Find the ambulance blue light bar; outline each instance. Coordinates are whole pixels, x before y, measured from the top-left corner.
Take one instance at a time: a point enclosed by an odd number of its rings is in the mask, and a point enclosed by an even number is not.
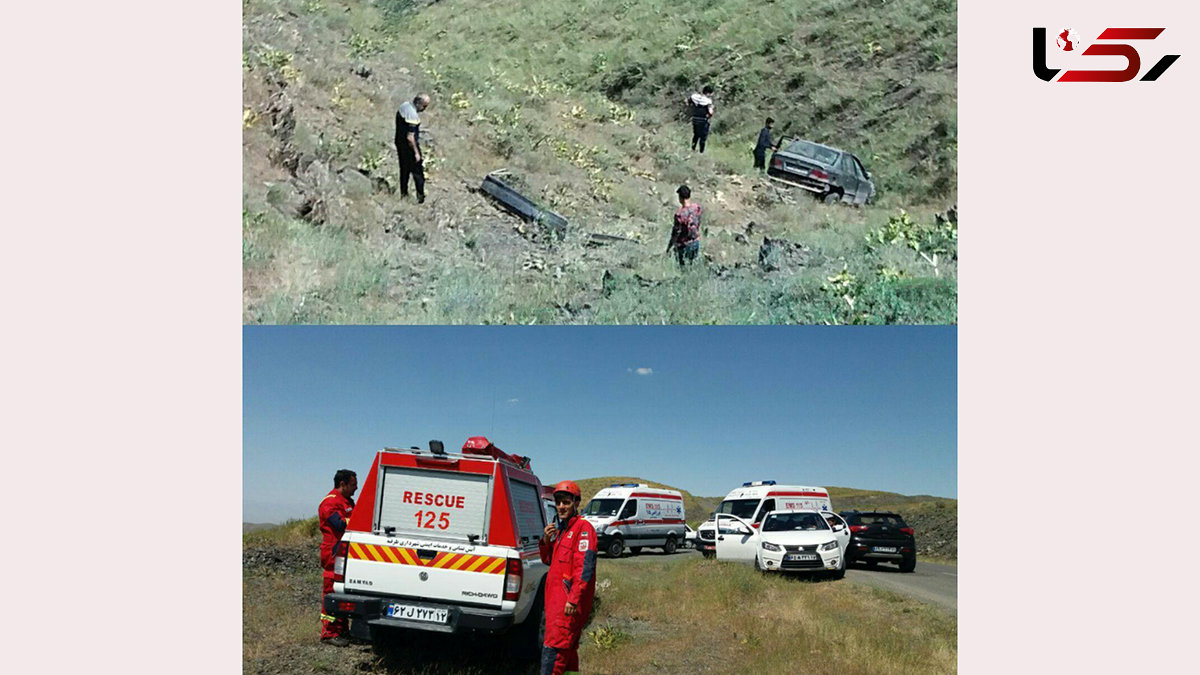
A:
[[[640,486],[642,484],[634,483],[620,483],[616,484],[612,484],[608,487],[633,487],[635,488]]]
[[[767,481],[755,481],[747,482],[743,483],[743,487],[759,486],[768,485],[775,485],[777,481],[773,480]]]

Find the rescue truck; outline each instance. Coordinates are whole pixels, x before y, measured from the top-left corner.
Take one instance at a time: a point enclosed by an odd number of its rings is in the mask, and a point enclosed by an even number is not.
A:
[[[581,515],[595,527],[599,549],[612,557],[619,557],[627,544],[631,553],[636,554],[644,547],[660,547],[670,555],[684,542],[686,533],[683,499],[680,491],[654,488],[642,483],[619,483],[600,490],[588,503]]]
[[[791,485],[779,485],[773,480],[744,482],[741,487],[733,489],[721,503],[714,514],[731,514],[750,523],[751,527],[757,529],[763,518],[769,512],[779,510],[811,510],[831,512],[832,506],[827,489],[822,487]],[[697,528],[697,547],[706,558],[715,556],[716,531],[714,519],[710,518]]]
[[[429,450],[386,448],[376,454],[345,532],[335,551],[333,592],[324,597],[324,613],[351,619],[351,635],[370,641],[392,628],[450,633],[469,632],[512,633],[512,645],[524,655],[534,657],[540,652],[543,629],[543,581],[549,567],[541,562],[537,545],[547,522],[543,506],[542,487],[527,458],[503,452],[484,437],[471,437],[458,453],[448,453],[440,441],[430,441]]]

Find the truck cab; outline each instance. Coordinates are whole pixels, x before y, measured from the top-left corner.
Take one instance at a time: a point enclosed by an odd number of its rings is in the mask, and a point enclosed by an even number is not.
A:
[[[547,521],[542,498],[542,486],[526,458],[502,452],[484,437],[471,437],[459,453],[446,452],[441,442],[431,440],[429,450],[385,448],[375,456],[346,530],[335,551],[333,592],[325,596],[324,613],[351,619],[351,635],[372,640],[384,629],[403,629],[454,633],[468,631],[515,632],[514,642],[533,655],[540,646],[543,583],[548,567],[541,561],[537,545]]]
[[[779,485],[773,480],[744,482],[740,487],[733,489],[720,504],[711,518],[697,528],[697,546],[705,557],[713,557],[716,553],[717,531],[714,520],[717,515],[728,514],[746,522],[751,528],[757,530],[763,518],[773,510],[813,510],[832,513],[832,506],[827,489],[822,487],[794,485]]]
[[[669,555],[684,543],[686,534],[684,508],[682,494],[675,490],[653,488],[641,483],[620,483],[600,490],[581,511],[582,517],[593,525],[597,533],[599,549],[611,557],[619,557],[627,545],[631,553],[638,554],[643,547],[660,547]]]

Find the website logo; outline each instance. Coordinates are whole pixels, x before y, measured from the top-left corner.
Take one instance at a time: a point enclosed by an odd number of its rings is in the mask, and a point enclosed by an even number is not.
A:
[[[1047,67],[1048,40],[1046,27],[1034,27],[1033,32],[1033,71],[1036,76],[1046,82],[1127,82],[1136,78],[1141,71],[1141,55],[1134,46],[1123,41],[1149,41],[1155,39],[1166,29],[1162,28],[1107,28],[1089,45],[1085,45],[1078,34],[1069,27],[1055,33],[1055,46],[1062,53],[1073,56],[1120,56],[1126,60],[1126,68],[1119,70],[1067,70],[1055,80],[1061,69]],[[1180,56],[1176,54],[1162,56],[1139,80],[1144,82],[1156,81]]]

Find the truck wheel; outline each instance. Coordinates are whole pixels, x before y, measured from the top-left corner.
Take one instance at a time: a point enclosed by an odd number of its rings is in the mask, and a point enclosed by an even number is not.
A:
[[[623,542],[620,538],[614,537],[607,547],[605,551],[608,556],[614,558],[618,558],[621,556],[624,547]]]
[[[677,548],[677,544],[675,536],[669,536],[665,545],[663,549],[666,554],[672,554],[676,552]]]
[[[834,204],[840,201],[842,197],[842,193],[838,191],[831,190],[822,197],[822,201],[826,204]]]
[[[642,547],[630,547],[630,551],[631,555],[637,555],[641,553]]]
[[[916,557],[902,560],[899,566],[900,571],[905,573],[909,573],[915,571],[916,563],[915,558]]]
[[[711,558],[715,557],[715,552],[706,549],[701,551],[703,557],[707,559],[711,559]]]
[[[541,586],[534,599],[534,603],[525,621],[509,632],[507,646],[508,655],[514,659],[530,661],[539,660],[545,635],[544,586]]]

